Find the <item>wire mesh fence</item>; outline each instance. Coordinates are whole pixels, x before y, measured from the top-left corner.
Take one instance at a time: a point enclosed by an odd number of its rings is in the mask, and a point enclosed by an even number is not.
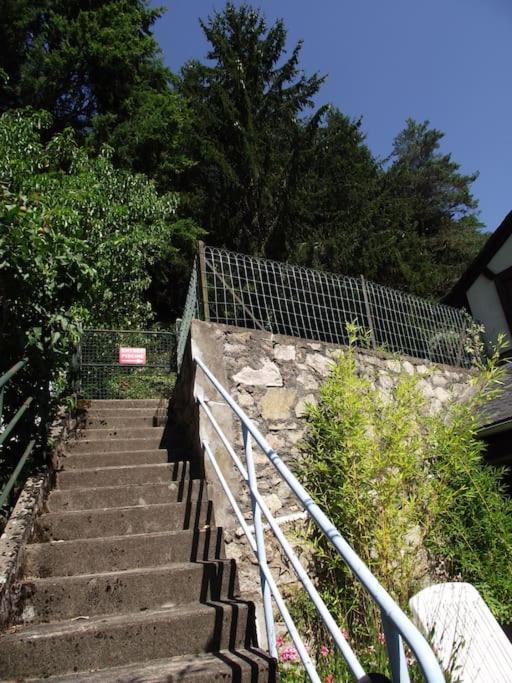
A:
[[[106,330],[90,329],[84,331],[79,350],[79,383],[78,392],[81,397],[87,399],[150,398],[168,397],[171,393],[175,378],[174,365],[176,346],[176,339],[174,333],[155,331]]]
[[[195,315],[210,321],[342,345],[349,342],[348,323],[368,333],[372,347],[446,364],[469,367],[473,359],[466,345],[475,322],[465,311],[438,304],[358,278],[337,275],[245,255],[204,245],[193,270],[185,314],[180,330],[179,347],[183,349],[191,318]]]
[[[197,277],[197,257],[194,262],[188,289],[183,315],[177,328],[177,363],[178,369],[181,365],[188,335],[192,319],[198,316]]]

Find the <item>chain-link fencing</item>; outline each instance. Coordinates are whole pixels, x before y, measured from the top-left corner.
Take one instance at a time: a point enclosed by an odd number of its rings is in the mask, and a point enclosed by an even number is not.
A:
[[[350,339],[347,325],[353,324],[367,333],[372,347],[446,364],[467,367],[473,363],[473,357],[468,346],[475,323],[465,311],[439,304],[359,278],[337,275],[241,254],[214,247],[200,246],[199,255],[194,266],[178,343],[180,363],[192,317],[196,315],[205,320],[342,345],[346,345]]]
[[[109,330],[89,329],[84,331],[78,352],[79,378],[78,394],[85,399],[154,398],[170,396],[175,380],[175,369],[176,336],[170,332],[130,330]]]

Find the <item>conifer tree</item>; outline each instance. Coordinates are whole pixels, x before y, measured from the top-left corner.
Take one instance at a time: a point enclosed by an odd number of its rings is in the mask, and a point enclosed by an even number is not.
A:
[[[288,207],[296,185],[300,156],[310,140],[310,130],[317,126],[321,111],[305,120],[323,80],[317,73],[307,77],[301,70],[299,61],[302,44],[298,42],[286,57],[286,30],[282,19],[268,26],[261,12],[248,5],[235,6],[228,2],[223,11],[215,13],[200,24],[211,47],[206,57],[212,64],[192,61],[183,69],[183,91],[189,100],[194,114],[195,125],[189,151],[196,164],[188,175],[186,188],[190,191],[189,212],[207,230],[209,241],[253,254],[266,255],[279,250]]]
[[[102,143],[109,143],[115,151],[114,159],[118,164],[154,176],[161,186],[168,186],[175,175],[188,161],[183,157],[181,134],[188,121],[188,113],[182,98],[174,90],[175,78],[164,64],[152,28],[162,10],[150,7],[147,0],[3,0],[0,19],[0,111],[27,106],[51,112],[53,123],[49,136],[69,126],[74,129],[80,142],[86,141],[98,149]]]

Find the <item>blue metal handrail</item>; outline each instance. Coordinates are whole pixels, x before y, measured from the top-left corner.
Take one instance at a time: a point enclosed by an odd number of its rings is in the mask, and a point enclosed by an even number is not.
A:
[[[28,410],[34,399],[31,397],[27,398],[8,423],[4,426],[2,420],[4,397],[4,392],[8,383],[20,370],[26,366],[27,360],[23,359],[13,366],[0,377],[0,448],[5,444],[10,437],[16,426]],[[35,440],[31,440],[26,447],[7,483],[4,488],[0,491],[0,509],[5,504],[23,469],[35,446]]]
[[[205,453],[211,463],[253,551],[258,559],[268,646],[271,656],[277,656],[272,603],[273,598],[281,614],[310,680],[320,683],[318,674],[268,567],[266,555],[262,519],[263,515],[313,602],[321,618],[348,666],[355,680],[365,677],[365,671],[334,619],[258,491],[252,447],[253,440],[268,458],[304,508],[307,514],[327,538],[380,609],[393,683],[409,683],[410,679],[403,641],[407,643],[414,655],[427,683],[440,683],[445,680],[440,665],[427,641],[355,552],[270,445],[255,425],[201,359],[193,348],[193,360],[240,421],[244,443],[245,467],[210,410],[207,400],[196,391],[195,400],[211,423],[249,489],[253,518],[253,534],[220,468],[208,442],[201,440]]]

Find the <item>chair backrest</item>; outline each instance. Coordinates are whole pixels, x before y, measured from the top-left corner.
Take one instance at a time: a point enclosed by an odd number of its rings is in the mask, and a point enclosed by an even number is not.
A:
[[[509,640],[479,593],[471,584],[459,582],[439,584],[426,588],[414,596],[409,603],[416,622],[430,641],[445,671],[450,672],[452,682],[469,683],[510,683],[512,679],[512,644]]]

